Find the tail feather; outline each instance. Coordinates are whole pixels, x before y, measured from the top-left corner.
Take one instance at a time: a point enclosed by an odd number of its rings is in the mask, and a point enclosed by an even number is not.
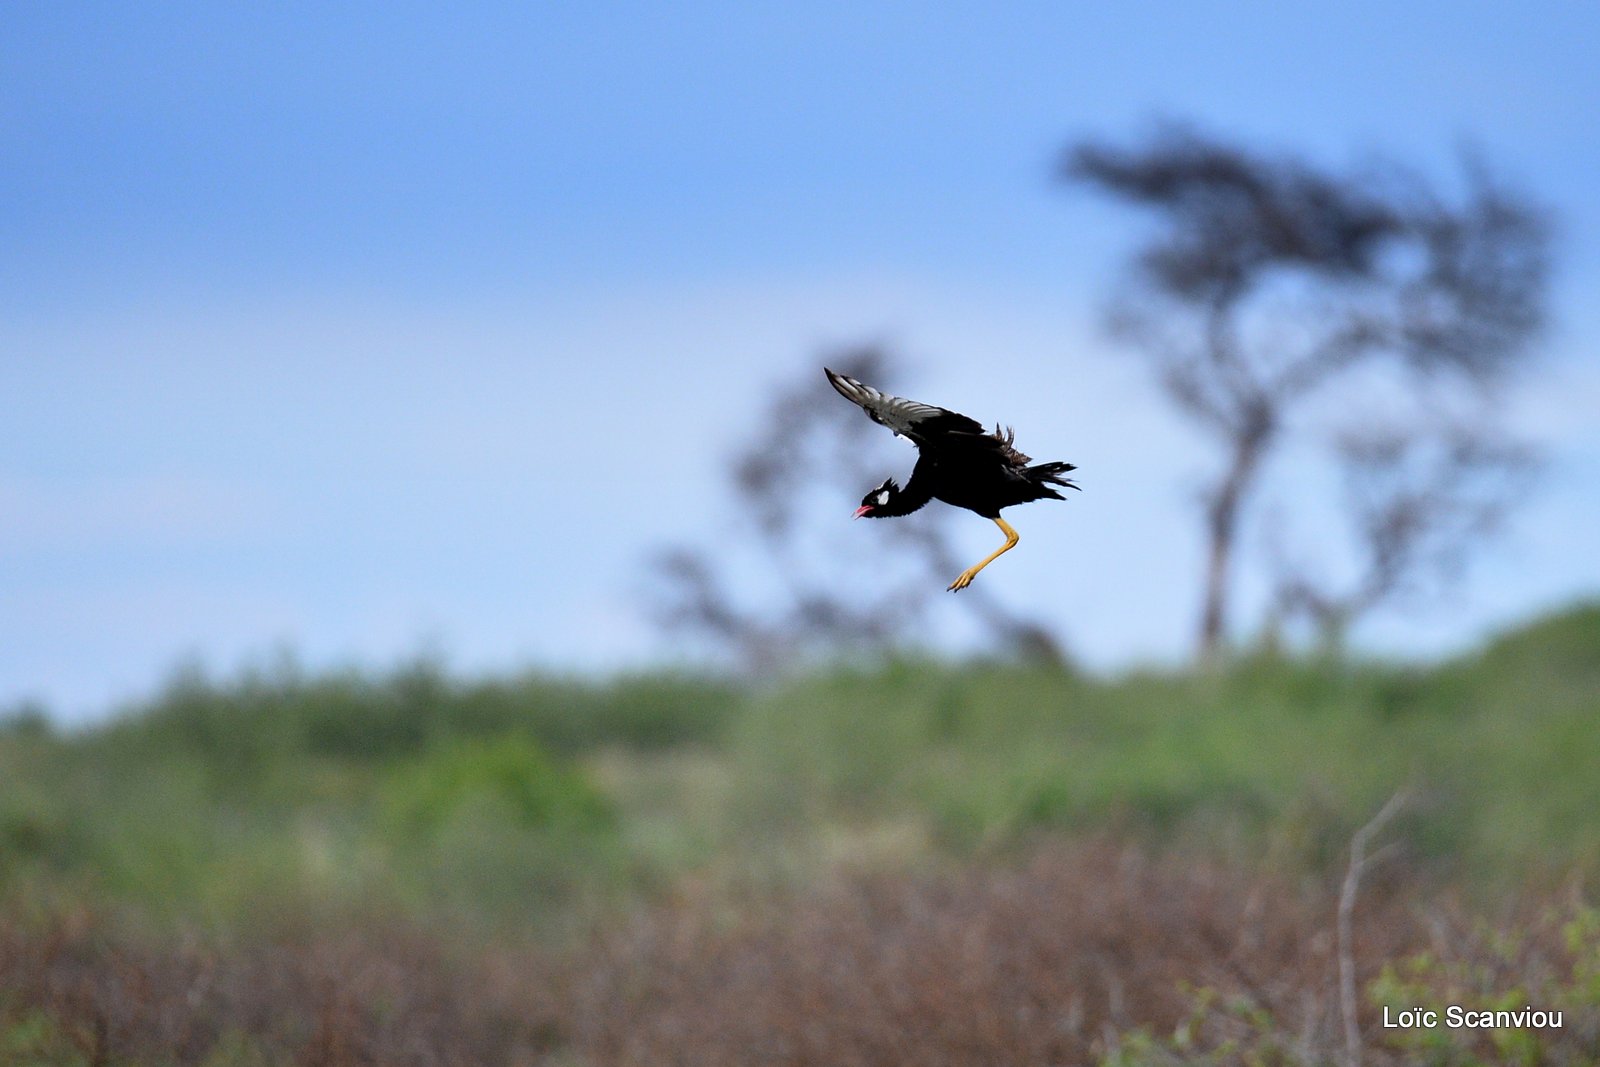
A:
[[[1025,471],[1029,479],[1033,481],[1052,496],[1060,498],[1059,494],[1047,488],[1047,485],[1055,485],[1075,489],[1081,489],[1073,480],[1063,477],[1066,473],[1077,469],[1075,464],[1060,462],[1048,462],[1027,467]]]

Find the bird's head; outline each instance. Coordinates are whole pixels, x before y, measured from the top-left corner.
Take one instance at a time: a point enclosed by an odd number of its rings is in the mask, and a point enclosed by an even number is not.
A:
[[[873,515],[875,511],[885,508],[900,491],[894,479],[889,478],[868,493],[862,498],[861,505],[854,514],[854,518]]]

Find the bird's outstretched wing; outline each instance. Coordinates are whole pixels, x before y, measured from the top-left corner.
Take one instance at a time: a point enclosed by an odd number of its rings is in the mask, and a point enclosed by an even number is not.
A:
[[[824,368],[829,381],[839,393],[862,408],[872,420],[920,444],[937,435],[955,433],[985,435],[983,426],[969,417],[932,405],[887,395],[854,379]]]

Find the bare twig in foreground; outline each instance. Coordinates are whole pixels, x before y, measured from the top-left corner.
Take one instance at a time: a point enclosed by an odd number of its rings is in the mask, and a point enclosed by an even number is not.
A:
[[[1362,872],[1371,860],[1367,855],[1368,843],[1404,805],[1409,797],[1403,790],[1394,794],[1368,823],[1355,832],[1351,840],[1349,865],[1340,892],[1337,915],[1337,932],[1340,999],[1345,1039],[1345,1067],[1361,1067],[1362,1052],[1358,1018],[1358,1002],[1352,932],[1354,908]]]

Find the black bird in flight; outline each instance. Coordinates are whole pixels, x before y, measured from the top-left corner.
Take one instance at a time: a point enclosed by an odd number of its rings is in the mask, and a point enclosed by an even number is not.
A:
[[[891,477],[864,496],[855,517],[883,518],[910,514],[934,498],[994,520],[1007,539],[997,551],[959,575],[947,589],[954,592],[967,587],[984,567],[1019,543],[1018,533],[999,516],[1002,508],[1041,499],[1066,499],[1052,487],[1080,488],[1062,475],[1077,468],[1071,463],[1051,462],[1029,466],[1031,459],[1013,447],[1014,434],[1009,428],[1002,434],[998,425],[991,435],[974,419],[939,407],[887,395],[854,379],[824,368],[829,382],[842,395],[862,408],[871,420],[914,442],[920,456],[903,491]]]

